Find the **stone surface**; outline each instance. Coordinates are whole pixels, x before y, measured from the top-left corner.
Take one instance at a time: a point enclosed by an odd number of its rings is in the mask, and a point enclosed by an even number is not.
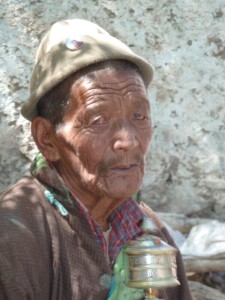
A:
[[[189,281],[189,284],[194,300],[220,300],[225,299],[225,294],[215,289],[202,284],[198,282],[193,281]]]
[[[225,33],[224,29],[225,11],[223,0],[207,1],[200,0],[180,1],[163,0],[159,1],[137,0],[122,1],[116,0],[59,1],[3,0],[0,3],[0,28],[1,32],[0,55],[0,128],[1,132],[0,155],[0,167],[1,177],[0,184],[2,188],[15,181],[28,171],[30,162],[36,150],[29,136],[29,124],[19,114],[20,107],[28,96],[29,79],[37,46],[43,34],[51,24],[60,19],[79,17],[94,21],[127,43],[134,50],[152,62],[156,70],[155,78],[149,93],[149,97],[152,103],[154,134],[147,161],[146,175],[144,180],[143,197],[157,211],[171,211],[188,215],[225,219],[225,153],[224,149],[225,133],[225,88],[224,84],[225,62]]]

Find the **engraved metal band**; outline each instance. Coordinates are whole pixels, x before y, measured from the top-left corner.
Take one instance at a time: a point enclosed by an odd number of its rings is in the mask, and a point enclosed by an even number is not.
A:
[[[146,281],[151,281],[164,279],[174,277],[175,273],[176,275],[176,270],[171,270],[174,269],[170,267],[166,268],[165,267],[163,268],[150,268],[134,269],[130,269],[129,276],[131,281],[139,281],[143,280]]]
[[[136,256],[138,255],[130,256],[129,257],[129,264],[131,268],[135,266],[140,266],[145,265],[143,266],[155,264],[160,265],[169,265],[174,264],[175,260],[175,255],[154,255],[146,254],[148,255],[144,255]]]

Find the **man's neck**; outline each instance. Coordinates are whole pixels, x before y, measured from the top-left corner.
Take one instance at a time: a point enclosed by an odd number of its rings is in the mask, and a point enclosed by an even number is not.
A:
[[[67,181],[62,175],[62,180],[63,180],[66,186],[70,191],[74,197],[76,199],[81,203],[91,216],[97,223],[102,229],[103,231],[108,230],[109,227],[108,222],[108,218],[113,211],[125,200],[123,199],[114,199],[107,196],[100,195],[96,195],[96,193],[91,193],[85,189],[81,189],[79,186],[75,187],[70,184],[70,181]]]

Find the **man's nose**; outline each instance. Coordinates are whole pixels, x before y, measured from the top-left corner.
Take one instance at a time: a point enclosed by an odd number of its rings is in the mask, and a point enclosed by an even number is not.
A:
[[[113,145],[113,149],[116,151],[119,150],[128,151],[138,146],[138,141],[135,129],[129,124],[125,122],[120,122],[120,124],[117,124],[116,129],[114,133]]]

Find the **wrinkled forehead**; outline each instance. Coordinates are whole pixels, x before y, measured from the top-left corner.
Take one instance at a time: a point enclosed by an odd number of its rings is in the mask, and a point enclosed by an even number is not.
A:
[[[137,88],[138,87],[142,89],[147,90],[143,79],[137,67],[133,64],[129,62],[125,61],[121,61],[115,60],[117,61],[111,61],[98,64],[94,66],[90,66],[75,75],[74,85],[75,89],[79,88],[81,86],[85,86],[90,88],[93,86],[105,89],[108,88],[106,87],[120,90],[122,88],[130,85]]]
[[[133,69],[125,69],[108,68],[104,69],[101,69],[88,72],[84,75],[80,76],[74,83],[71,89],[70,97],[73,103],[73,108],[78,108],[84,104],[90,104],[97,101],[121,99],[128,99],[128,98],[134,102],[140,103],[140,101],[148,102],[148,98],[146,88],[143,80],[141,76],[137,70]]]

